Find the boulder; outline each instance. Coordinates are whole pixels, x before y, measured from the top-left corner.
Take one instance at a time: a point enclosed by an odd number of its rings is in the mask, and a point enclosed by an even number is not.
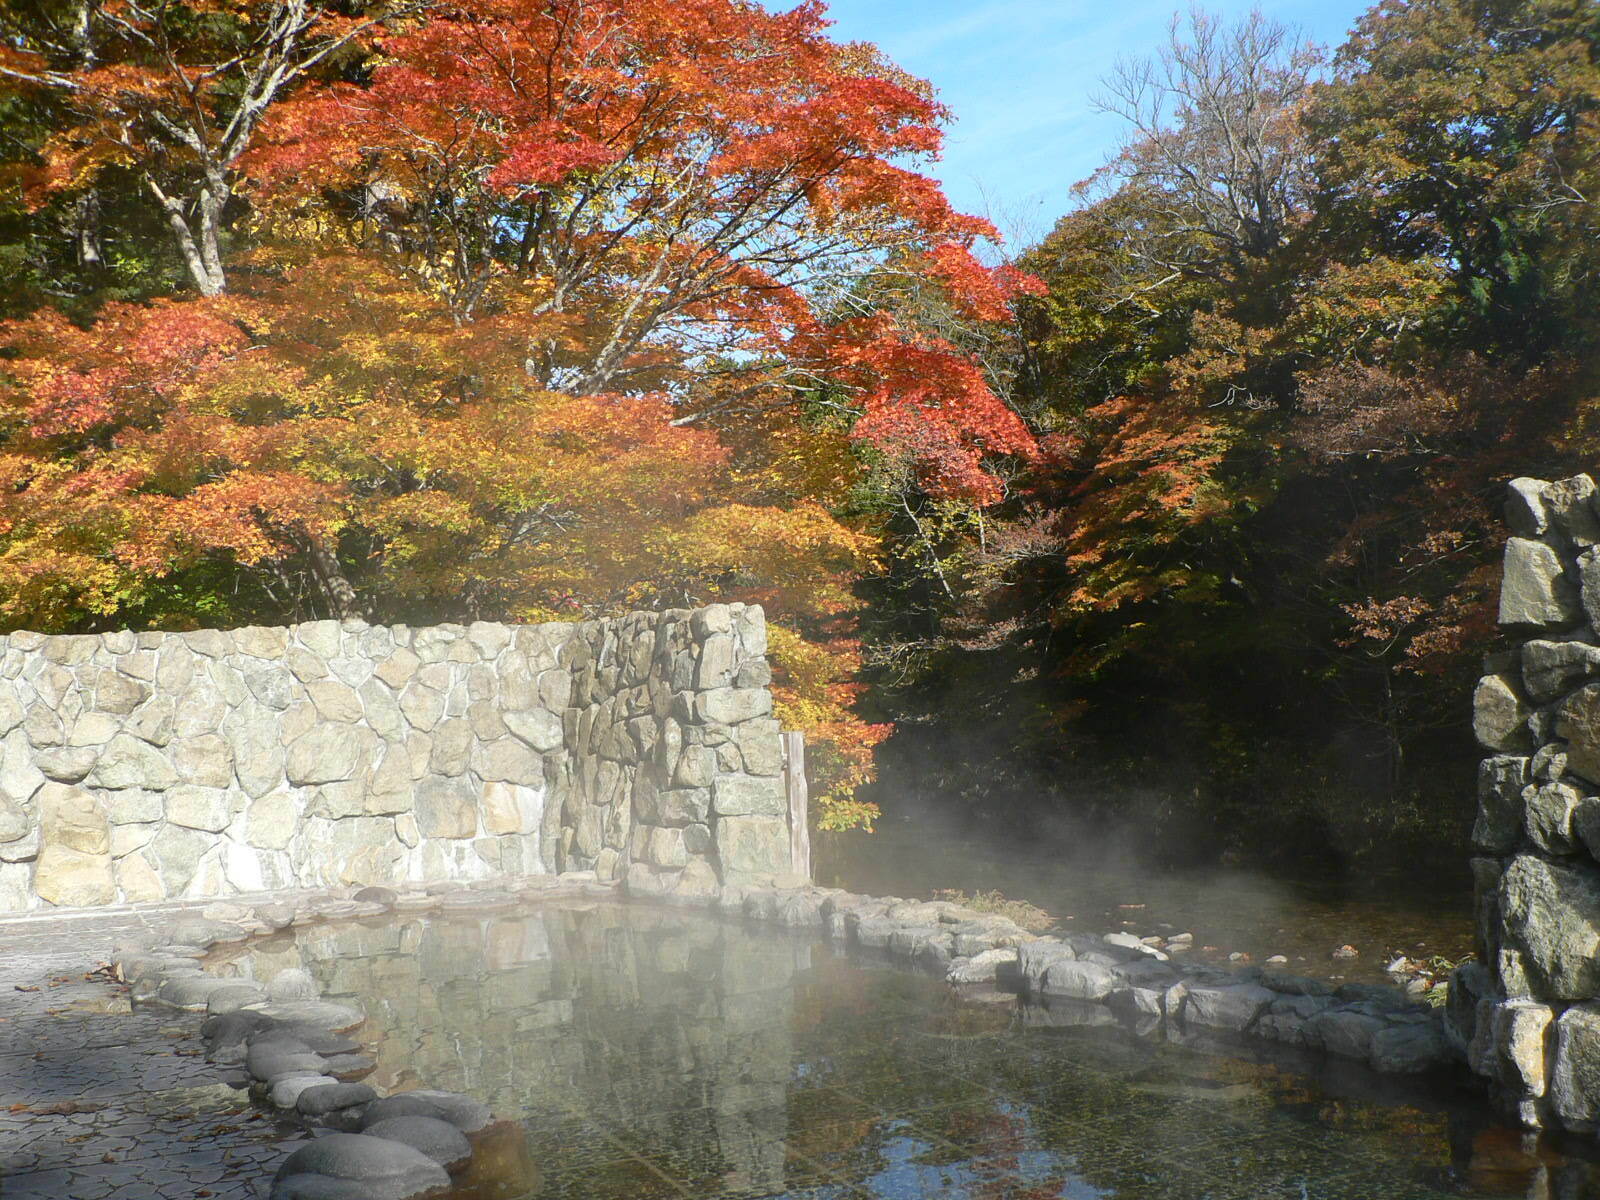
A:
[[[1569,1007],[1556,1022],[1553,1068],[1550,1073],[1548,1092],[1551,1108],[1565,1127],[1576,1129],[1592,1129],[1600,1119],[1600,1003],[1590,1002]]]
[[[370,1103],[377,1098],[377,1094],[371,1086],[361,1083],[326,1083],[307,1088],[299,1094],[295,1106],[299,1114],[310,1117],[320,1117],[336,1111]]]
[[[1183,1012],[1184,1026],[1227,1032],[1242,1032],[1248,1029],[1275,999],[1276,993],[1259,985],[1243,984],[1218,986],[1190,983]]]
[[[1588,678],[1600,673],[1600,649],[1576,640],[1558,641],[1535,639],[1523,644],[1520,654],[1522,677],[1527,696],[1536,703],[1547,703],[1558,699]]]
[[[292,1195],[279,1187],[298,1176],[318,1176],[363,1185],[375,1200],[408,1200],[451,1185],[449,1175],[437,1162],[418,1151],[396,1141],[359,1134],[331,1133],[302,1146],[290,1155],[275,1175],[273,1197]],[[300,1191],[301,1196],[317,1194]]]
[[[1105,965],[1074,959],[1059,959],[1046,966],[1036,990],[1047,997],[1061,997],[1074,1000],[1099,1002],[1107,999],[1123,982],[1114,969]]]
[[[1417,1074],[1441,1069],[1449,1065],[1456,1056],[1437,1021],[1423,1023],[1394,1025],[1373,1033],[1368,1054],[1368,1065],[1377,1072],[1389,1074]]]
[[[1584,797],[1575,787],[1564,783],[1548,783],[1541,786],[1530,785],[1523,791],[1524,829],[1529,842],[1538,849],[1553,855],[1564,855],[1574,852],[1573,829],[1573,813]]]
[[[1556,711],[1555,735],[1567,740],[1566,766],[1569,771],[1591,783],[1600,784],[1600,684],[1590,684],[1567,698]]]
[[[494,1120],[488,1107],[478,1100],[456,1093],[432,1090],[417,1090],[395,1094],[377,1100],[366,1110],[363,1120],[364,1126],[395,1117],[410,1116],[430,1117],[447,1122],[465,1134],[476,1133],[487,1127]]]
[[[1313,1017],[1307,1024],[1307,1033],[1330,1054],[1351,1059],[1368,1060],[1372,1052],[1374,1038],[1387,1026],[1380,1017],[1348,1008],[1329,1009]]]
[[[274,1002],[280,1002],[317,999],[318,989],[313,978],[304,969],[291,967],[278,972],[266,985],[267,997]]]
[[[1532,855],[1518,855],[1504,873],[1499,886],[1499,904],[1505,931],[1521,954],[1542,998],[1582,1002],[1600,993],[1600,869],[1585,862],[1559,866]]]
[[[1521,629],[1567,629],[1583,621],[1578,585],[1566,573],[1560,555],[1544,542],[1526,538],[1511,537],[1505,548],[1498,620],[1502,626]]]
[[[952,960],[946,973],[946,980],[953,984],[993,983],[1004,974],[1015,974],[1018,957],[1017,948],[992,948],[968,957],[959,957]]]
[[[1491,674],[1481,678],[1474,693],[1473,702],[1474,733],[1481,746],[1493,752],[1515,753],[1528,750],[1531,744],[1527,723],[1531,710],[1517,692],[1515,680],[1504,674]]]
[[[466,1166],[472,1155],[472,1145],[455,1125],[435,1117],[420,1115],[389,1116],[363,1125],[362,1133],[368,1136],[384,1138],[410,1147],[425,1155],[449,1171],[457,1171]]]
[[[1481,760],[1478,770],[1478,814],[1472,833],[1474,848],[1493,853],[1507,853],[1515,848],[1523,829],[1522,791],[1528,782],[1529,760],[1525,757],[1501,755]]]

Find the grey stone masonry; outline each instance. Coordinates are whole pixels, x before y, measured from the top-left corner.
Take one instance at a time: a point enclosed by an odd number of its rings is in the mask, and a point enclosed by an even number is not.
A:
[[[788,874],[788,827],[762,609],[733,603],[577,623],[384,626],[326,620],[289,627],[63,636],[18,632],[0,638],[0,911],[213,896],[270,889],[587,870],[661,895]]]
[[[1592,1132],[1600,1128],[1600,634],[1600,492],[1588,474],[1554,482],[1522,478],[1509,484],[1507,540],[1498,621],[1514,643],[1512,650],[1489,656],[1474,695],[1474,730],[1486,752],[1478,771],[1478,812],[1472,834],[1479,958],[1451,977],[1448,1027],[1475,1072],[1489,1080],[1504,1110],[1526,1125]]]

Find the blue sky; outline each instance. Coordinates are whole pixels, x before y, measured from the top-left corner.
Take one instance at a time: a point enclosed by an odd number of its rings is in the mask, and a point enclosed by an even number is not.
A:
[[[1174,9],[1188,10],[1186,0],[1120,0],[1091,4],[1084,0],[830,0],[835,38],[876,42],[898,65],[932,82],[957,118],[936,173],[959,208],[988,215],[1008,233],[1040,237],[1070,204],[1069,187],[1092,172],[1116,149],[1122,130],[1117,118],[1095,113],[1090,100],[1119,55],[1144,55],[1160,44]],[[1211,0],[1202,7],[1226,17],[1243,16],[1256,6],[1271,18],[1299,27],[1314,41],[1335,46],[1367,4],[1341,0]]]

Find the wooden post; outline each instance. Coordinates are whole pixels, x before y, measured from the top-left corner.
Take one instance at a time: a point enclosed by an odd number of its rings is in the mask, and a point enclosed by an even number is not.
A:
[[[784,756],[784,775],[787,798],[791,867],[792,872],[809,881],[812,877],[809,829],[808,788],[805,772],[804,736],[801,732],[786,731],[781,734]]]

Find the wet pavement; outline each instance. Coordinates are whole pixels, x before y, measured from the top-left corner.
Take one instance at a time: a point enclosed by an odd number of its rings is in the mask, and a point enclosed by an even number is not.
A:
[[[228,1085],[220,1068],[203,1060],[198,1015],[155,1009],[132,1010],[126,989],[101,973],[115,942],[149,928],[172,908],[75,915],[0,919],[0,1197],[9,1200],[190,1200],[195,1197],[247,1200],[266,1194],[262,1183],[284,1154],[274,1122],[256,1113],[245,1092]]]

